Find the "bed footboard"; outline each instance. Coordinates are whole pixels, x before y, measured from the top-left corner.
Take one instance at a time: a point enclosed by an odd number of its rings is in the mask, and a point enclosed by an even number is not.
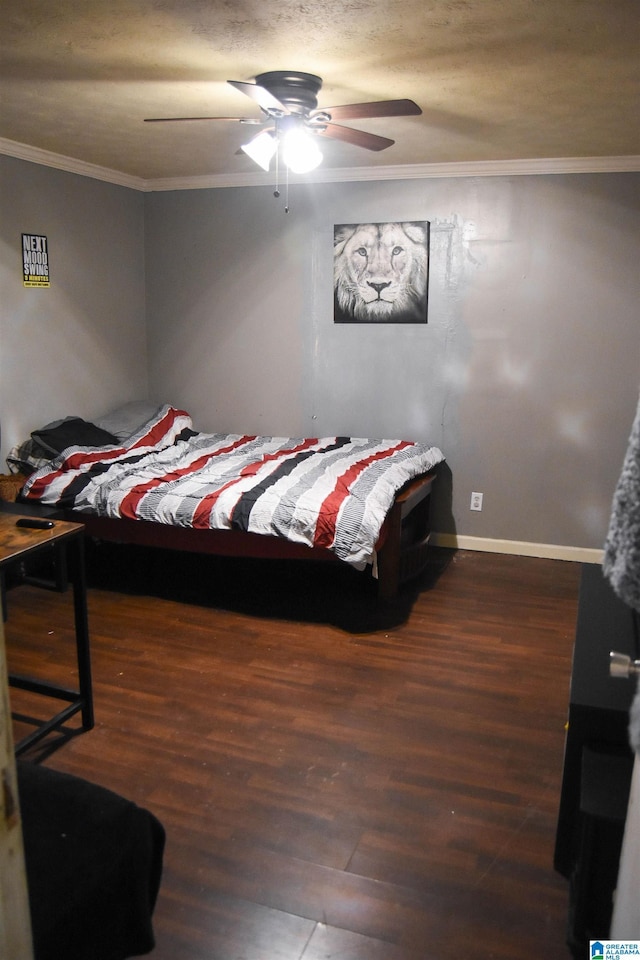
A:
[[[430,474],[410,482],[398,495],[385,523],[386,530],[384,542],[378,553],[379,596],[386,601],[396,598],[401,583],[418,575],[425,568],[430,537],[430,500],[435,474]]]

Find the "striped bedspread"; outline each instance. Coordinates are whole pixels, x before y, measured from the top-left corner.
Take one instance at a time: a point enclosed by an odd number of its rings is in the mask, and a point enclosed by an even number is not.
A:
[[[233,529],[281,537],[300,543],[328,548],[344,560],[360,568],[372,561],[382,524],[398,490],[410,479],[428,472],[445,458],[437,447],[406,441],[341,437],[291,438],[195,433],[189,414],[167,405],[123,445],[94,448],[71,447],[28,479],[22,495],[31,500],[106,517],[142,519],[181,527]]]

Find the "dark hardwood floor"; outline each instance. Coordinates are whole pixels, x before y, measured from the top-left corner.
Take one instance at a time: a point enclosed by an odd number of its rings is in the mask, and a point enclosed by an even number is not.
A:
[[[342,567],[250,563],[103,547],[88,555],[96,727],[89,733],[60,737],[32,751],[31,759],[102,784],[156,813],[167,831],[163,881],[154,919],[157,960],[516,960],[569,958],[565,940],[568,885],[552,868],[580,566],[565,562],[433,549],[431,571],[394,604],[378,605],[372,586]],[[9,591],[6,631],[10,670],[73,680],[71,597],[21,585]],[[46,707],[45,701],[13,690],[14,707],[30,716]],[[27,729],[16,722],[16,738]]]

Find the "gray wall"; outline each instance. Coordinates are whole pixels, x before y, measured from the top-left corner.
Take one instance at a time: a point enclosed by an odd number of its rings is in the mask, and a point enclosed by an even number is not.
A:
[[[5,457],[12,445],[28,437],[32,430],[51,420],[71,414],[91,419],[122,400],[144,398],[147,394],[144,255],[144,207],[142,194],[132,190],[0,155],[0,423],[2,431],[0,471],[6,470]],[[45,234],[48,240],[51,270],[51,287],[26,289],[22,284],[21,233]]]
[[[266,187],[148,194],[145,198],[150,393],[187,407],[201,429],[299,435],[345,434],[416,438],[440,445],[449,465],[436,502],[436,529],[462,535],[599,549],[603,544],[613,494],[638,400],[640,345],[638,264],[640,260],[639,175],[596,175],[499,177],[330,184],[291,188],[289,214]],[[427,326],[337,325],[333,323],[332,241],[334,223],[425,219],[432,223],[429,319]],[[469,512],[470,491],[484,492],[483,513]]]
[[[0,420],[2,428],[2,466],[9,447],[46,421],[73,413],[90,418],[123,401],[148,396],[187,407],[200,429],[302,435],[342,433],[417,438],[439,444],[449,463],[436,500],[436,529],[470,536],[600,549],[603,543],[613,494],[636,408],[640,370],[638,174],[467,178],[292,186],[288,215],[269,187],[144,194],[0,155]],[[333,324],[332,239],[335,222],[429,219],[432,225],[429,324],[413,326]],[[22,288],[19,235],[24,231],[48,235],[53,283],[48,290]],[[483,513],[468,511],[471,490],[484,492]]]

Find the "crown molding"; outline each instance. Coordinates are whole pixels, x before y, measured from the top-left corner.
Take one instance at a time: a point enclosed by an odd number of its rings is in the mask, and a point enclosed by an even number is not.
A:
[[[289,184],[310,183],[400,180],[438,178],[538,175],[635,172],[640,172],[640,155],[617,157],[559,158],[456,162],[431,164],[384,166],[332,169],[321,168],[306,176],[289,175]],[[145,181],[145,190],[150,191],[160,191],[265,185],[273,187],[274,181],[272,175],[261,173],[240,175],[221,175],[186,178],[170,178]]]
[[[596,157],[543,158],[475,161],[406,165],[343,168],[339,169],[320,168],[307,176],[289,175],[289,184],[422,179],[436,178],[542,175],[640,172],[640,156]],[[10,140],[0,138],[0,154],[6,155],[143,192],[153,192],[255,186],[274,186],[273,176],[262,172],[149,179],[145,179]]]
[[[124,173],[38,148],[0,137],[0,154],[55,168],[71,173],[103,181],[141,191],[147,189],[145,179],[131,176]]]

